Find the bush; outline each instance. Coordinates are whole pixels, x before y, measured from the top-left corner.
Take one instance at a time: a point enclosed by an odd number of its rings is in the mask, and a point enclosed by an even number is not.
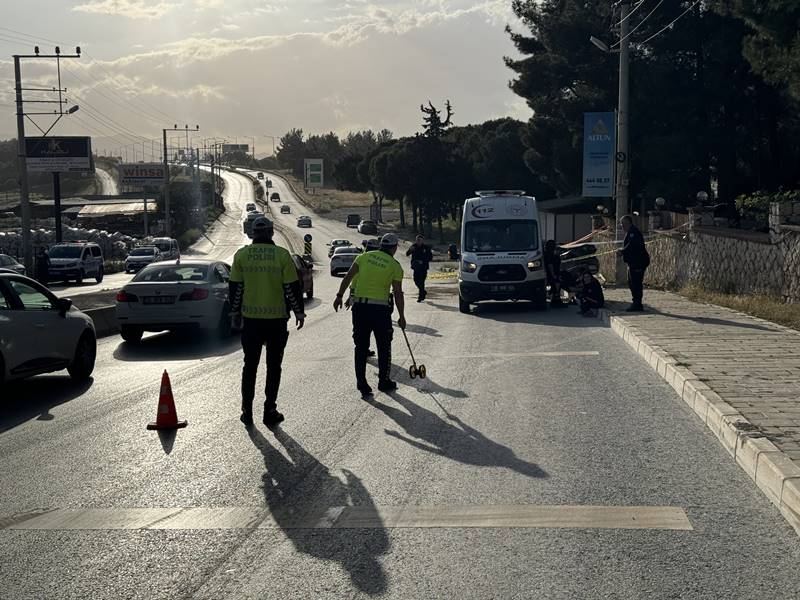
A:
[[[196,242],[202,235],[201,229],[194,228],[190,228],[183,233],[178,239],[179,246],[182,250],[187,248]]]
[[[768,227],[770,204],[774,202],[800,201],[800,190],[791,190],[773,193],[763,192],[757,192],[747,195],[742,195],[736,198],[736,206],[740,213],[743,220],[755,222],[756,227]]]

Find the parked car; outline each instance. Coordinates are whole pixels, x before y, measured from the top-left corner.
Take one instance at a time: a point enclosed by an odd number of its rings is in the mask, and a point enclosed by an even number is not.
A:
[[[154,238],[153,245],[158,248],[161,254],[161,260],[176,260],[180,258],[180,249],[177,240],[173,238],[161,237],[163,238]]]
[[[359,224],[357,229],[359,233],[370,235],[377,235],[378,231],[377,224],[373,221],[366,220],[362,220]]]
[[[280,194],[277,192],[273,192],[270,197],[270,200],[275,202],[279,202],[281,201]]]
[[[121,327],[121,336],[125,341],[133,343],[140,341],[144,331],[202,330],[216,332],[221,338],[231,334],[228,295],[229,265],[219,261],[203,259],[194,259],[189,261],[170,261],[150,265],[141,270],[132,280],[121,289],[116,298],[116,315]]]
[[[282,205],[280,209],[280,213],[283,214],[290,214],[291,212],[291,207],[288,205]]]
[[[340,247],[351,246],[353,245],[349,240],[343,239],[335,239],[328,243],[329,248],[328,255],[329,258],[333,256],[335,250]]]
[[[349,270],[356,258],[361,252],[361,250],[352,246],[344,246],[336,249],[331,257],[330,266],[330,273],[332,277],[341,273],[345,273]]]
[[[104,262],[101,249],[97,243],[77,242],[71,242],[59,243],[51,246],[48,252],[50,261],[49,280],[64,281],[74,280],[77,284],[81,284],[86,277],[94,277],[97,283],[101,283],[104,275]]]
[[[312,299],[314,294],[313,267],[313,262],[307,258],[293,253],[292,258],[293,262],[297,271],[298,277],[302,284],[303,292],[308,299]]]
[[[254,203],[251,202],[246,204],[246,211],[249,212],[257,211],[257,205]]]
[[[13,257],[9,255],[5,254],[0,254],[0,270],[4,271],[13,272],[18,274],[25,275],[26,273],[26,268],[21,264]]]
[[[380,249],[380,240],[376,238],[366,239],[362,241],[362,246],[365,252],[370,251],[376,250]]]
[[[136,272],[151,263],[161,261],[162,256],[158,248],[154,246],[141,246],[143,247],[134,248],[126,258],[124,264],[126,273]]]
[[[346,226],[350,228],[357,228],[361,221],[361,216],[357,214],[349,214],[346,218]]]
[[[263,172],[258,172],[257,174],[257,178],[260,180],[262,180],[264,179],[264,175]]]
[[[75,381],[84,381],[89,378],[94,368],[96,353],[96,339],[94,325],[91,318],[73,306],[71,300],[57,298],[47,288],[30,278],[13,273],[1,273],[0,278],[0,360],[0,386],[9,381],[66,369]]]
[[[298,217],[297,222],[297,226],[303,228],[308,228],[312,227],[312,219],[308,216],[303,215],[303,216]]]

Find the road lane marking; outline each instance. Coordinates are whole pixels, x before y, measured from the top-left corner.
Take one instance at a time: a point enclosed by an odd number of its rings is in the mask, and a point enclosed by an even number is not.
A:
[[[429,528],[541,528],[617,529],[694,530],[683,508],[677,507],[641,506],[513,505],[413,506],[386,506],[360,505],[331,507],[321,512],[303,512],[273,513],[264,507],[116,508],[57,509],[41,513],[31,513],[0,519],[1,528],[11,530],[162,530],[291,529],[382,529]]]

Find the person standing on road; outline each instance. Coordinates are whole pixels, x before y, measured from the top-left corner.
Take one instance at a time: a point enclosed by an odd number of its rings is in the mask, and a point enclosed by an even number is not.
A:
[[[550,286],[550,305],[554,308],[561,308],[565,306],[562,302],[561,297],[561,257],[557,249],[555,240],[549,240],[545,243],[543,255],[543,261],[545,269],[546,285]]]
[[[236,251],[229,281],[229,292],[233,328],[242,330],[241,339],[244,356],[241,387],[242,403],[240,420],[248,426],[253,424],[252,406],[255,394],[255,384],[263,345],[266,345],[266,361],[267,371],[263,423],[269,427],[277,425],[285,419],[277,409],[277,399],[280,383],[284,351],[288,340],[288,308],[295,313],[297,329],[302,329],[305,319],[302,298],[302,286],[288,250],[273,244],[273,223],[265,217],[258,217],[252,223],[253,243]]]
[[[646,247],[642,233],[634,224],[631,215],[626,215],[621,218],[620,222],[625,234],[622,248],[618,251],[628,267],[628,282],[632,297],[632,303],[626,312],[640,312],[644,310],[643,303],[643,282],[646,270],[650,263],[650,257]]]
[[[405,330],[404,299],[402,288],[403,268],[395,258],[399,240],[396,235],[389,233],[382,236],[380,249],[362,254],[357,257],[341,284],[333,305],[335,311],[342,307],[344,294],[355,277],[352,310],[353,336],[355,346],[354,359],[357,388],[364,397],[371,395],[373,390],[366,381],[366,366],[371,334],[375,334],[378,356],[379,375],[378,390],[385,392],[397,390],[397,384],[390,379],[392,330],[390,292],[394,294],[394,302],[398,310],[398,325]]]
[[[418,289],[418,297],[417,302],[423,302],[427,295],[425,284],[430,263],[432,260],[432,252],[430,248],[424,244],[424,235],[418,234],[413,245],[407,250],[406,255],[411,257],[411,267],[415,284]]]

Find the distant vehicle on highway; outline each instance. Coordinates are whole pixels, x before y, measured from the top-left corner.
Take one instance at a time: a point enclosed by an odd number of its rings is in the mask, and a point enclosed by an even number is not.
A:
[[[346,218],[346,226],[350,228],[357,228],[359,224],[360,224],[362,220],[360,215],[356,214],[349,214]]]
[[[264,175],[263,172],[258,172],[257,174],[257,178],[260,180],[262,180],[264,179]]]
[[[176,260],[180,258],[180,249],[177,240],[173,238],[161,237],[163,238],[154,238],[153,243],[154,246],[159,249],[161,256],[160,260]]]
[[[146,266],[154,262],[162,261],[162,256],[158,248],[154,246],[145,246],[134,248],[126,258],[124,262],[125,273],[137,272]]]
[[[374,221],[366,220],[362,220],[359,224],[357,229],[359,233],[370,235],[378,235],[378,229],[377,225]]]
[[[380,240],[376,238],[366,239],[361,242],[365,252],[370,251],[376,250],[380,249]]]
[[[288,205],[282,205],[280,209],[280,213],[283,214],[290,214],[291,212],[291,207]]]
[[[485,300],[531,300],[537,309],[546,309],[545,273],[542,258],[543,250],[539,232],[539,217],[536,199],[521,191],[505,190],[478,191],[475,197],[466,200],[464,205],[461,238],[462,255],[459,273],[459,310],[463,313],[470,313],[470,304]]]
[[[5,254],[0,254],[0,271],[6,271],[13,272],[18,274],[25,275],[26,273],[26,268],[21,264],[13,257],[9,255]]]
[[[313,267],[313,262],[296,254],[292,254],[292,259],[296,269],[298,277],[302,284],[304,294],[306,295],[307,299],[312,299],[314,294]]]
[[[252,225],[256,218],[264,216],[263,212],[256,211],[252,211],[247,214],[247,216],[243,224],[243,231],[248,237],[252,238]]]
[[[277,192],[273,192],[270,197],[270,200],[275,202],[279,202],[281,201],[280,194]]]
[[[101,283],[104,276],[104,262],[101,248],[96,243],[84,242],[66,242],[53,245],[48,251],[50,264],[48,280],[53,281],[65,281],[73,280],[80,285],[86,277],[94,277],[97,283]]]
[[[71,300],[57,298],[46,288],[34,280],[24,276],[10,273],[0,273],[0,311],[4,315],[0,322],[0,388],[5,382],[66,369],[74,380],[81,381],[88,379],[94,368],[96,353],[96,339],[94,325],[91,318],[73,306]]]
[[[246,211],[248,212],[257,211],[257,205],[254,203],[251,202],[246,204]]]
[[[308,216],[303,215],[303,216],[298,217],[297,222],[297,226],[303,228],[308,228],[312,227],[312,219]]]
[[[220,261],[201,259],[194,259],[189,261],[170,261],[150,265],[141,270],[116,296],[116,315],[121,327],[121,337],[128,342],[135,343],[141,340],[144,331],[158,331],[195,330],[213,332],[223,338],[231,334],[228,295],[229,265]]]
[[[362,252],[359,248],[351,246],[341,246],[343,247],[336,248],[331,258],[330,265],[330,273],[332,277],[340,273],[346,273],[352,265],[355,259]]]
[[[328,257],[332,257],[335,250],[340,247],[351,246],[353,245],[349,240],[343,239],[335,239],[327,244],[329,246]]]

